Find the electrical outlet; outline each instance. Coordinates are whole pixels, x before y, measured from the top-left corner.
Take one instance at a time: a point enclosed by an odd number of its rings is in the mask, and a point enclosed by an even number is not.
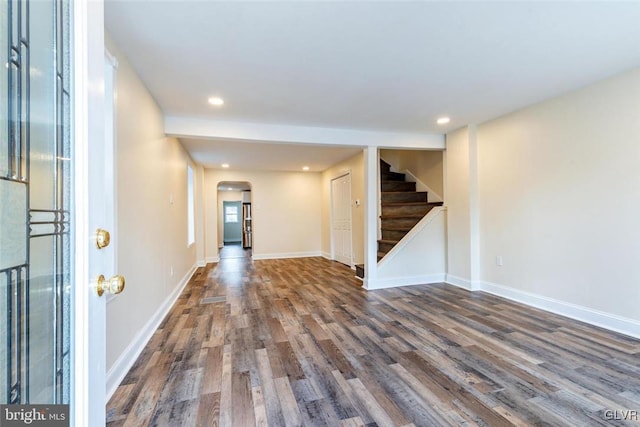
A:
[[[499,266],[503,266],[503,257],[501,256],[496,256],[496,265]]]

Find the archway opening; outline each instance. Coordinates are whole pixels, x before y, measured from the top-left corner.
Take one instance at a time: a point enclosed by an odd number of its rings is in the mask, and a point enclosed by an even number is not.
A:
[[[254,236],[252,212],[251,206],[252,202],[251,183],[244,181],[222,181],[217,184],[218,216],[218,245],[220,253],[220,258],[250,257],[254,242]]]

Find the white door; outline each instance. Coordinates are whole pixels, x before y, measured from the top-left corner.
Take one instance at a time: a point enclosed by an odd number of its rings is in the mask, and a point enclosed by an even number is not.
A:
[[[115,180],[113,135],[115,64],[109,56],[105,57],[103,1],[99,0],[82,0],[73,2],[74,24],[73,32],[74,46],[73,54],[75,103],[74,122],[76,232],[76,249],[75,337],[74,344],[75,352],[72,403],[72,418],[74,426],[99,426],[105,424],[106,366],[106,301],[110,292],[115,292],[123,284],[115,271],[114,239],[115,207],[114,190]],[[98,247],[99,229],[109,232],[112,241],[102,249]],[[106,279],[102,284],[106,291],[101,297],[97,290],[98,278],[102,275]]]
[[[103,6],[100,0],[66,2],[51,0],[0,2],[0,101],[0,312],[8,317],[0,325],[0,403],[69,404],[72,426],[99,426],[105,423],[105,299],[96,295],[97,274],[113,275],[113,249],[96,247],[97,228],[113,227],[113,186],[112,149],[105,144],[104,49]],[[111,289],[120,285],[113,280]]]
[[[332,243],[333,259],[350,266],[352,265],[352,252],[351,219],[351,180],[350,173],[331,180],[331,211],[332,233]]]

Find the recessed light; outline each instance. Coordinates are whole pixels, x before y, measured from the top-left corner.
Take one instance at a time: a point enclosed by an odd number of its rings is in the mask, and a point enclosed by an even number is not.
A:
[[[309,169],[309,166],[303,166],[302,170],[305,171],[309,171],[310,167]]]
[[[224,168],[229,168],[230,165],[226,163],[225,163],[221,165],[223,169]]]
[[[450,122],[450,118],[448,117],[441,117],[437,119],[437,124],[441,125],[448,124]]]
[[[221,106],[224,104],[224,100],[222,98],[218,97],[210,97],[208,100],[209,104],[216,106]]]

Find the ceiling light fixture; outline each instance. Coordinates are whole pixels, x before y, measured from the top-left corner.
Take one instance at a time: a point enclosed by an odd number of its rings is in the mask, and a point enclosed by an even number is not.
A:
[[[224,104],[224,100],[222,98],[218,97],[210,97],[208,100],[209,104],[216,106],[221,106]]]
[[[437,119],[437,124],[442,125],[450,123],[450,118],[448,117],[441,117]]]
[[[304,171],[309,171],[310,167],[309,169],[309,166],[303,166],[302,169]]]
[[[230,165],[226,163],[225,163],[221,165],[223,169],[224,168],[229,168]]]

